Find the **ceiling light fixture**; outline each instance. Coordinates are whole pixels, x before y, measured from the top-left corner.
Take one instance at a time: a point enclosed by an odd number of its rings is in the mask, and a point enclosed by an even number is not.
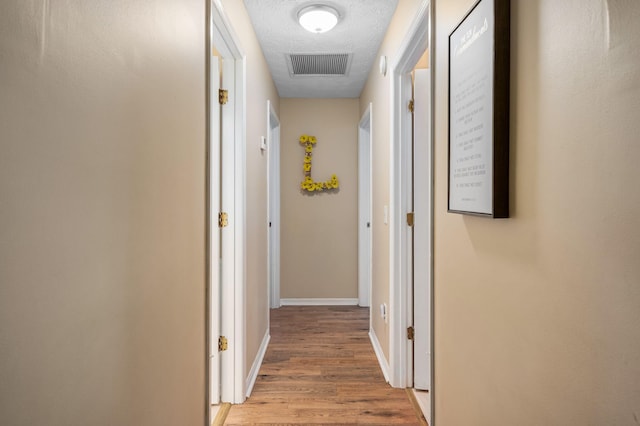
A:
[[[308,31],[314,33],[323,33],[328,31],[335,27],[338,22],[339,14],[337,10],[329,6],[323,5],[314,5],[302,8],[298,14],[298,19],[301,26]]]

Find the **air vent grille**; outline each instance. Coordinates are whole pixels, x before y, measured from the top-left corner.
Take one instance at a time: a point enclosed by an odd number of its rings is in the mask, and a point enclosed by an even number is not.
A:
[[[290,54],[291,66],[292,75],[346,75],[348,68],[349,54]]]

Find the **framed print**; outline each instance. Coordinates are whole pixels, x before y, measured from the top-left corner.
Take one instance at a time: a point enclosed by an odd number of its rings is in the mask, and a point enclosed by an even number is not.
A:
[[[510,0],[479,0],[472,8],[449,36],[449,110],[448,211],[454,213],[469,214],[495,218],[509,218],[509,95],[510,73]]]

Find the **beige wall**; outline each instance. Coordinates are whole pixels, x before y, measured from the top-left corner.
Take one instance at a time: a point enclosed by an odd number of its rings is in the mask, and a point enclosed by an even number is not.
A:
[[[372,160],[373,176],[372,225],[372,259],[373,283],[371,304],[372,308],[373,329],[388,360],[389,352],[389,328],[380,315],[379,307],[383,302],[389,307],[389,275],[390,255],[389,226],[383,223],[384,206],[390,206],[390,118],[391,114],[390,99],[390,72],[384,77],[378,72],[377,61],[370,74],[360,99],[360,116],[364,113],[369,104],[373,103],[372,113],[373,119],[372,131],[373,139]],[[378,53],[378,57],[384,55],[388,57],[389,69],[412,22],[421,4],[421,0],[400,0],[386,36]]]
[[[0,425],[203,425],[205,412],[205,120],[205,3],[193,0],[92,2],[72,0],[63,2],[0,1],[0,267]]]
[[[357,298],[357,140],[359,117],[358,99],[281,99],[281,298]],[[306,194],[301,191],[300,184],[304,177],[302,167],[305,149],[298,141],[300,134],[316,135],[318,141],[313,153],[312,177],[316,180],[325,180],[335,173],[341,182],[339,192]]]
[[[279,97],[243,2],[238,0],[222,0],[223,8],[239,40],[246,58],[246,81],[247,85],[246,98],[247,123],[246,134],[246,186],[247,190],[246,203],[246,338],[246,374],[249,374],[267,330],[269,310],[268,300],[267,261],[267,199],[268,195],[267,184],[267,153],[260,150],[260,138],[267,135],[267,100],[271,101],[277,112],[279,108]]]
[[[596,1],[512,0],[511,186],[512,219],[491,220],[447,213],[447,42],[449,33],[475,1],[471,0],[436,1],[436,62],[435,311],[435,388],[437,425],[638,425],[640,418],[640,194],[637,187],[640,125],[640,4],[636,1]]]

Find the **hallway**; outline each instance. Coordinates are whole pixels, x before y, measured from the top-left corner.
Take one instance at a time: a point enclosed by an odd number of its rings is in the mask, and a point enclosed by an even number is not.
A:
[[[233,405],[224,425],[271,424],[313,424],[422,425],[427,423],[418,419],[405,390],[391,388],[385,381],[368,337],[369,322],[368,315],[369,309],[349,306],[340,307],[314,306],[287,306],[271,311],[271,341],[251,396],[243,405]]]
[[[530,426],[601,425],[640,426],[640,193],[638,189],[640,146],[640,0],[509,0],[510,6],[463,35],[456,31],[477,5],[490,9],[503,0],[211,0],[31,1],[1,0],[0,4],[0,426],[70,426],[211,426],[211,404],[234,403],[226,424],[419,424],[404,389],[411,382],[409,348],[411,313],[429,311],[431,323],[414,319],[414,333],[430,329],[431,350],[412,351],[430,367],[428,420],[431,426]],[[335,98],[295,97],[279,90],[261,44],[276,30],[285,34],[275,71],[295,86],[308,80],[316,90],[316,74],[292,75],[294,59],[341,60],[340,73],[328,76]],[[509,191],[509,218],[497,219],[452,209],[450,195],[456,176],[474,178],[460,187],[491,192],[498,182]],[[330,3],[345,12],[329,34],[311,34],[299,24],[298,15],[314,3]],[[430,102],[410,102],[408,74],[416,56],[426,47]],[[387,27],[358,86],[344,84],[357,70],[357,38]],[[410,276],[431,279],[430,299],[410,308]],[[497,58],[495,51],[509,52],[508,71],[499,81],[477,67]],[[411,105],[414,123],[430,123],[430,143],[409,146],[408,141]],[[300,185],[309,177],[326,183],[335,173],[340,188],[311,194]],[[508,125],[509,155],[494,149],[494,123]],[[373,3],[397,4],[390,21],[381,23]],[[496,17],[510,24],[509,41],[492,37]],[[366,268],[359,269],[359,235],[370,236],[365,258]],[[420,220],[420,204],[413,193],[430,200],[428,220]],[[263,19],[270,4],[291,9],[268,21]],[[410,236],[431,251],[410,257]],[[459,159],[479,162],[460,168],[450,148],[469,152]],[[302,134],[316,137],[311,165]],[[458,108],[455,94],[468,90],[470,101]],[[360,183],[366,179],[368,199],[359,206]],[[478,85],[466,88],[459,79],[468,72]],[[367,8],[366,13],[347,13],[349,5]],[[311,40],[310,49],[293,49],[303,39]],[[456,132],[457,117],[472,128]],[[451,66],[464,54],[469,67]],[[496,173],[493,157],[509,166]],[[371,312],[349,306],[370,304]],[[258,36],[253,20],[266,30]]]

